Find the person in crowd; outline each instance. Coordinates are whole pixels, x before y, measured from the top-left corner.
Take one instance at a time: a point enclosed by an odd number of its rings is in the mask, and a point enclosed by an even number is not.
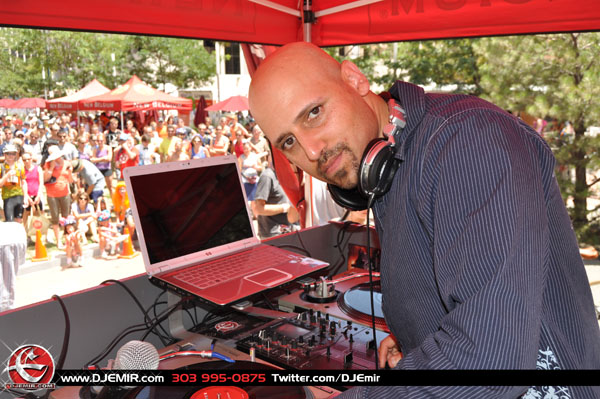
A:
[[[110,259],[116,259],[120,244],[130,237],[128,234],[123,234],[121,230],[122,223],[118,223],[114,217],[111,218],[110,212],[107,209],[99,211],[98,221],[100,236],[100,243],[99,245],[101,253],[101,258],[109,260]]]
[[[164,137],[159,147],[158,151],[161,157],[161,162],[166,162],[170,159],[171,155],[172,148],[171,143],[175,135],[176,129],[175,125],[169,125],[167,128],[167,137]]]
[[[82,267],[83,250],[81,241],[84,239],[82,232],[78,230],[76,220],[72,215],[68,215],[65,219],[61,217],[59,223],[64,228],[63,235],[65,242],[64,248],[66,253],[66,268],[77,267]]]
[[[106,186],[109,190],[109,194],[111,197],[113,193],[112,180],[112,176],[113,172],[111,162],[113,153],[111,147],[107,145],[103,133],[99,133],[95,136],[93,136],[93,142],[94,146],[92,150],[92,155],[89,160],[94,164],[103,175],[105,179]]]
[[[199,127],[199,131],[202,136],[203,145],[207,148],[208,148],[212,145],[214,137],[210,128],[210,127],[205,124],[200,124]]]
[[[178,117],[176,123],[178,131],[179,130],[184,130],[185,138],[185,139],[189,139],[193,131],[191,128],[185,125],[185,121],[180,117]]]
[[[104,189],[106,188],[106,181],[103,174],[94,164],[87,160],[83,159],[72,160],[71,163],[73,173],[78,175],[81,179],[81,184],[77,191],[80,193],[85,193],[95,204],[99,198],[102,197],[104,193]]]
[[[88,141],[87,135],[84,136],[82,136],[78,137],[77,141],[77,145],[78,157],[80,159],[90,160],[92,153],[92,149]]]
[[[20,223],[22,222],[24,207],[24,201],[25,195],[28,191],[26,177],[24,168],[18,159],[19,150],[15,144],[9,144],[4,147],[4,153],[5,159],[1,170],[0,185],[2,188],[2,196],[5,221],[10,222],[14,221]]]
[[[108,128],[104,132],[104,136],[103,136],[105,140],[107,145],[113,150],[118,144],[118,138],[121,132],[118,128],[119,126],[119,122],[117,118],[113,117],[110,119]]]
[[[227,155],[229,146],[229,140],[224,134],[223,128],[221,125],[217,125],[215,132],[215,136],[213,139],[212,144],[209,148],[209,152],[211,156],[220,156]]]
[[[118,146],[115,151],[115,167],[119,168],[119,179],[123,179],[123,171],[126,167],[135,166],[139,164],[139,154],[137,149],[134,144],[134,140],[129,135],[125,133],[121,133],[118,139]]]
[[[339,201],[358,209],[373,206],[381,250],[381,286],[384,316],[391,334],[379,344],[379,365],[400,369],[600,369],[600,333],[588,281],[573,229],[554,175],[555,160],[546,142],[531,127],[490,103],[468,95],[426,94],[422,88],[400,81],[379,96],[371,91],[367,77],[350,60],[340,63],[311,43],[295,43],[283,46],[261,63],[251,82],[249,93],[250,110],[272,144],[300,169],[327,182]],[[598,387],[446,386],[407,386],[360,386],[343,392],[338,398],[396,398],[409,397],[474,398],[497,397],[545,397],[551,390],[566,398],[598,397]],[[375,193],[361,170],[362,157],[368,147],[367,160],[387,158],[389,190]],[[363,193],[356,190],[360,180]]]
[[[253,150],[258,154],[265,154],[261,157],[261,161],[264,167],[266,167],[271,164],[271,150],[269,144],[265,138],[262,130],[258,124],[254,124],[252,131],[252,138],[250,139],[250,143]]]
[[[43,172],[40,166],[34,162],[33,156],[31,152],[25,152],[22,157],[22,160],[24,164],[25,178],[27,185],[27,191],[25,197],[23,216],[23,223],[26,228],[28,225],[28,218],[33,209],[37,207],[41,211],[43,211],[42,191],[43,183]]]
[[[63,248],[60,240],[59,225],[59,216],[66,218],[70,213],[70,209],[71,199],[69,191],[69,184],[74,182],[71,163],[64,160],[63,153],[57,145],[53,145],[48,148],[48,155],[42,167],[43,169],[44,180],[47,196],[47,200],[51,216],[50,221],[55,237],[57,247]]]
[[[146,133],[141,137],[141,143],[135,146],[139,154],[139,165],[147,165],[155,163],[153,157],[154,152],[155,154],[155,148],[151,141],[151,136]],[[143,129],[146,130],[146,128]]]
[[[198,133],[192,137],[191,144],[189,147],[189,155],[190,159],[194,159],[210,157],[210,154],[208,150],[204,145],[202,138]]]
[[[39,121],[35,128],[30,131],[24,145],[24,151],[31,153],[34,162],[39,164],[40,160],[41,160],[43,147],[45,140],[45,134],[43,122]]]
[[[92,203],[90,203],[87,193],[81,192],[76,197],[76,201],[71,206],[71,214],[77,222],[77,230],[80,232],[85,244],[85,236],[90,233],[93,242],[99,242],[97,226],[96,212]]]
[[[113,206],[113,210],[117,217],[118,222],[127,227],[129,231],[129,235],[133,238],[135,230],[135,226],[129,200],[124,181],[119,181],[116,186],[115,192],[112,198]]]
[[[159,117],[156,122],[156,127],[155,131],[157,132],[159,137],[162,139],[164,139],[168,137],[168,126],[164,123],[164,119],[163,117]]]
[[[168,157],[167,162],[170,162],[184,160],[190,160],[189,154],[189,150],[187,148],[186,142],[179,137],[175,136],[172,140],[171,143]]]
[[[76,146],[72,144],[69,140],[69,128],[62,128],[57,135],[59,143],[58,145],[63,154],[63,158],[66,160],[71,160],[79,158],[79,152]]]
[[[295,208],[290,207],[289,201],[274,172],[271,168],[265,168],[259,178],[254,195],[254,199],[251,203],[251,209],[258,222],[259,237],[263,239],[292,231],[294,228],[294,224],[299,220],[299,215]]]

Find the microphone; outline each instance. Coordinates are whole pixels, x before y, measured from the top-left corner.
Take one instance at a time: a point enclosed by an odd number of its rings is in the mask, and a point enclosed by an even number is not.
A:
[[[117,353],[114,361],[109,369],[116,370],[154,370],[158,369],[159,361],[159,355],[157,349],[150,343],[136,340],[132,340],[122,346]],[[122,397],[127,394],[129,390],[135,388],[134,386],[105,386],[98,394],[95,399],[117,399]]]

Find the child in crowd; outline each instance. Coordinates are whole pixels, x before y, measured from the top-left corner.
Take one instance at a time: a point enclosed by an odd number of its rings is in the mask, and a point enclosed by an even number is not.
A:
[[[116,259],[118,250],[119,244],[128,239],[129,235],[120,233],[119,224],[115,220],[111,222],[110,212],[106,209],[99,212],[98,220],[100,235],[100,243],[101,257],[104,259]]]
[[[82,260],[82,248],[81,244],[82,234],[77,228],[77,222],[73,216],[71,215],[60,219],[60,223],[64,229],[65,249],[67,257],[67,268],[74,267],[81,267],[82,265],[81,258]]]

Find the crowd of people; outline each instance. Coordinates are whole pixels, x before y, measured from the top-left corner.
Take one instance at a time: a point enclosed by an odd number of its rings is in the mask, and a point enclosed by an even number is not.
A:
[[[48,214],[49,227],[45,242],[67,252],[67,266],[82,266],[82,246],[90,242],[99,244],[102,258],[109,259],[118,256],[120,244],[130,237],[135,241],[135,227],[123,178],[123,170],[130,166],[151,164],[236,154],[244,186],[262,239],[295,229],[298,216],[291,207],[273,172],[270,148],[259,126],[250,118],[244,118],[243,114],[227,114],[215,120],[209,118],[192,128],[181,117],[169,116],[165,119],[158,114],[142,123],[132,112],[123,118],[105,113],[88,115],[78,119],[69,113],[53,114],[42,112],[21,117],[17,114],[0,116],[0,149],[2,208],[5,221],[23,223],[28,232],[31,214]]]

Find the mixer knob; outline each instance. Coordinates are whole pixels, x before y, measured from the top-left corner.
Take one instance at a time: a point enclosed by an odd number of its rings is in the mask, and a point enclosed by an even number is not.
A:
[[[336,324],[335,322],[331,322],[330,325],[330,333],[331,335],[335,335],[336,333]]]
[[[304,336],[300,336],[298,339],[298,341],[300,344],[304,343]]]
[[[292,339],[291,342],[291,348],[293,349],[297,349],[298,347],[298,342],[294,339]],[[301,336],[300,339],[302,338]]]
[[[325,316],[326,321],[327,320],[330,320],[330,315],[327,313]]]

